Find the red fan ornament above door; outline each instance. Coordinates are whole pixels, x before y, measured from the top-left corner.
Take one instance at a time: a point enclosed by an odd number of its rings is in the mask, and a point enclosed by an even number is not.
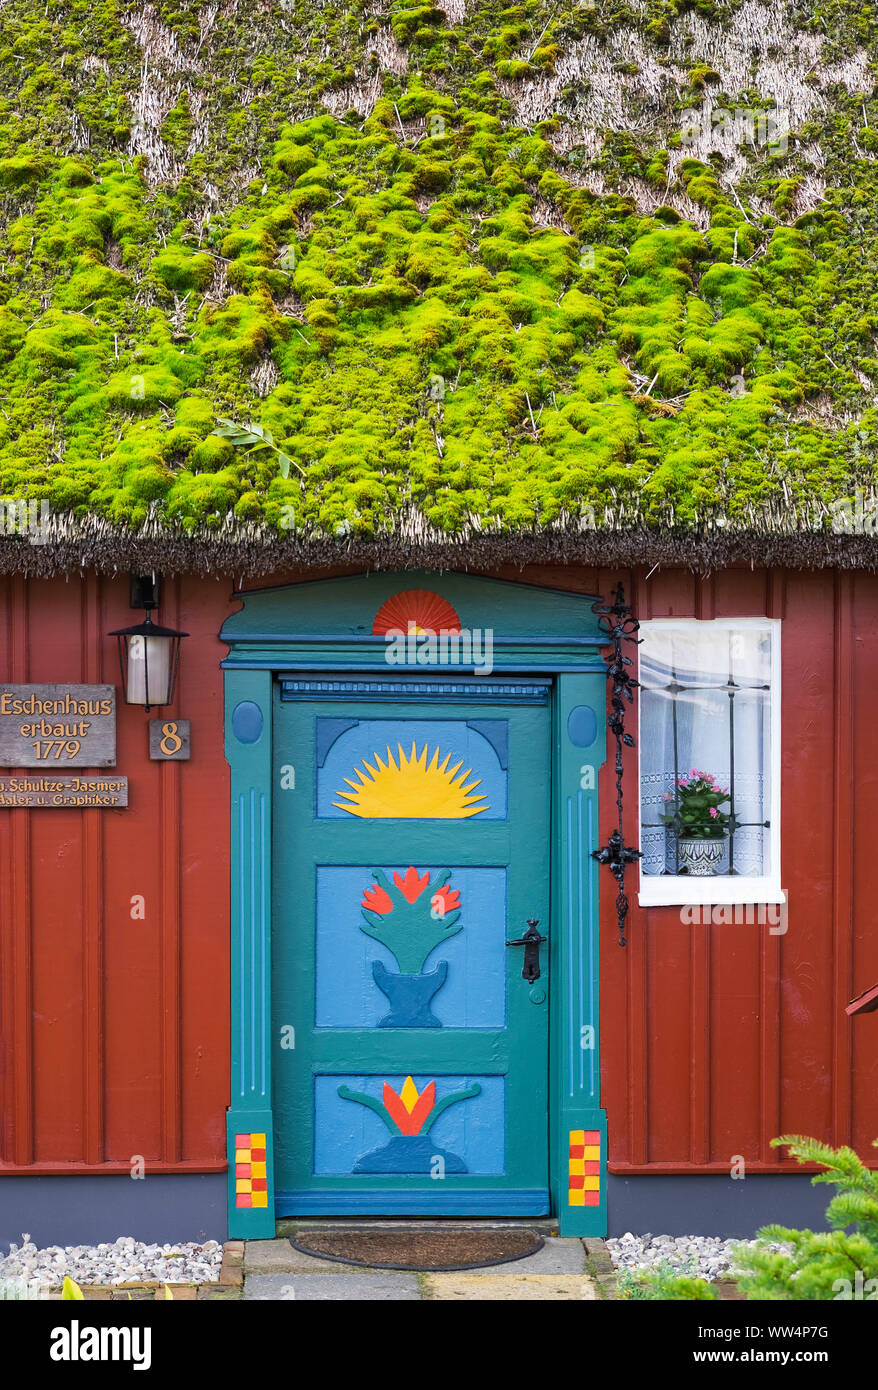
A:
[[[461,626],[459,618],[453,607],[443,598],[434,592],[420,589],[413,589],[396,594],[386,601],[377,612],[373,624],[372,635],[420,633],[436,635],[441,632],[460,632]]]

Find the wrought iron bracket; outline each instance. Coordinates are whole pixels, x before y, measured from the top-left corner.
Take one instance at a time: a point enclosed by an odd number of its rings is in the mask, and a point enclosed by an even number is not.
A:
[[[639,684],[630,673],[632,659],[624,655],[623,643],[628,642],[638,644],[639,623],[633,616],[630,606],[625,600],[623,586],[618,583],[611,605],[600,601],[592,605],[592,611],[598,615],[599,625],[608,638],[603,658],[607,665],[607,678],[611,682],[610,709],[607,725],[615,740],[615,772],[618,825],[610,834],[606,845],[592,852],[592,856],[599,864],[608,866],[618,885],[616,905],[620,945],[626,946],[626,922],[630,904],[625,891],[625,875],[627,867],[641,858],[641,852],[625,843],[623,828],[623,747],[635,747],[635,739],[625,729],[626,704],[633,704],[634,690]]]

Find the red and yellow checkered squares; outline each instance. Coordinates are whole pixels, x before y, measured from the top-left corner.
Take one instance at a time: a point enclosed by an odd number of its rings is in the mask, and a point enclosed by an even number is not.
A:
[[[267,1180],[266,1133],[235,1134],[235,1204],[237,1208],[264,1208],[268,1206]]]
[[[600,1202],[600,1131],[573,1130],[569,1132],[568,1190],[568,1201],[570,1206],[598,1206]]]

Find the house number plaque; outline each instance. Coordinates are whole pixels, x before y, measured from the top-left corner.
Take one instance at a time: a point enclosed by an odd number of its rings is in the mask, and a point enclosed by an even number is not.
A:
[[[0,685],[0,767],[39,767],[58,771],[72,767],[106,767],[115,765],[115,688],[111,685],[63,684]]]
[[[190,720],[173,718],[152,720],[149,724],[149,755],[151,760],[164,761],[189,760],[191,755],[190,742]]]

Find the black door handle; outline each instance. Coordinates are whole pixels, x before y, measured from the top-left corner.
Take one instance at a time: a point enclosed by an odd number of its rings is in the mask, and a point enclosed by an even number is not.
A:
[[[537,929],[539,923],[538,919],[528,919],[528,929],[520,939],[506,941],[506,946],[517,946],[521,945],[525,947],[524,962],[522,973],[522,978],[531,983],[540,978],[541,974],[539,960],[540,944],[546,941],[547,937],[540,935]]]

